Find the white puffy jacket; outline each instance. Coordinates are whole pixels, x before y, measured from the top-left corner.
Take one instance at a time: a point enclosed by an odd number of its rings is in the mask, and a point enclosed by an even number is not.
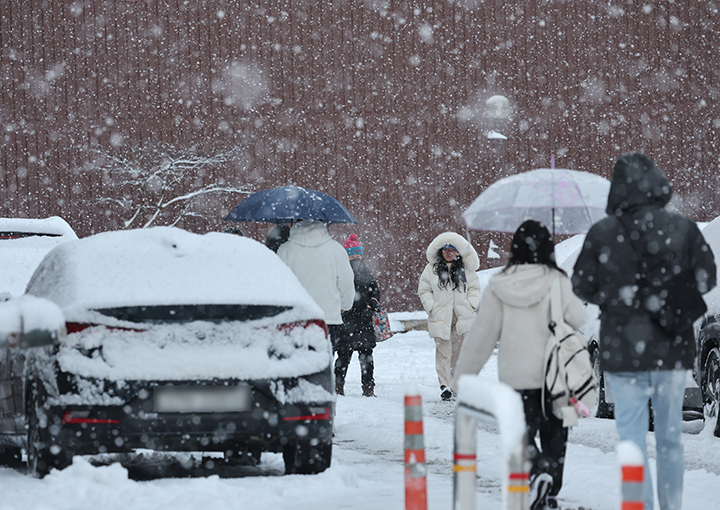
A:
[[[349,310],[353,305],[355,293],[354,284],[354,274],[346,251],[341,244],[331,238],[327,230],[327,225],[320,221],[301,221],[291,228],[288,241],[282,244],[276,253],[291,269],[308,292],[324,311],[326,323],[332,325],[343,324],[341,310]]]
[[[479,268],[479,258],[474,248],[464,237],[452,232],[445,232],[436,237],[428,246],[426,254],[428,262],[420,278],[418,289],[418,294],[424,308],[428,315],[428,333],[431,338],[451,339],[452,316],[454,311],[457,318],[456,330],[458,334],[465,334],[471,327],[480,298],[481,291],[479,279],[476,273]],[[446,244],[450,244],[456,247],[464,263],[467,282],[466,286],[453,289],[452,282],[445,288],[440,288],[438,284],[439,279],[433,268],[439,250]]]

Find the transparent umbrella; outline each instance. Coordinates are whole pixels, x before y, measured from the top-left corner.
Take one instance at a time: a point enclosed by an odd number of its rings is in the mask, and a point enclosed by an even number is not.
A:
[[[533,219],[542,223],[552,230],[553,235],[586,233],[593,224],[606,215],[607,198],[611,182],[602,177],[587,172],[564,169],[549,169],[545,168],[530,171],[504,178],[497,181],[480,194],[462,215],[469,229],[514,232],[526,219]]]

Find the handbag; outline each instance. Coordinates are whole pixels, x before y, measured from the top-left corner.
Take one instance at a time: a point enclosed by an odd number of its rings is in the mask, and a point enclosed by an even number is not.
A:
[[[545,409],[546,400],[552,403],[552,412],[557,418],[562,419],[565,427],[577,425],[578,416],[586,417],[590,416],[590,409],[597,404],[598,387],[587,346],[587,339],[579,332],[563,320],[560,286],[560,279],[558,276],[552,284],[550,299],[551,315],[549,325],[550,333],[546,346],[543,374],[545,383],[542,390],[542,415],[547,416]]]
[[[676,274],[668,263],[661,263],[651,268],[647,268],[642,259],[641,251],[637,240],[630,235],[632,231],[628,217],[620,215],[619,220],[625,229],[633,247],[640,259],[640,293],[643,297],[643,305],[657,323],[670,335],[674,337],[680,335],[692,326],[695,321],[707,311],[707,306],[698,288],[693,271],[685,268]]]
[[[376,342],[380,343],[388,339],[393,336],[393,332],[391,330],[389,318],[385,309],[378,303],[377,304],[373,311],[373,326]]]

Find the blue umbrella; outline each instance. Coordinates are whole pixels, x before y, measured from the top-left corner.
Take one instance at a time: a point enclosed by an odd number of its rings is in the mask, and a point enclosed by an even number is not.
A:
[[[225,219],[237,222],[253,222],[286,223],[302,220],[320,220],[327,223],[359,223],[352,213],[335,198],[325,193],[296,186],[286,186],[260,191],[249,196],[233,209]]]

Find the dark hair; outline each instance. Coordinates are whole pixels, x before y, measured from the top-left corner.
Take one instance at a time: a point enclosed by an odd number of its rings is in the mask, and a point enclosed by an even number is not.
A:
[[[229,227],[231,228],[226,228],[224,231],[224,233],[233,234],[235,235],[244,236],[243,231],[242,233],[241,229],[234,227]]]
[[[451,280],[453,284],[452,290],[456,290],[462,285],[464,291],[466,285],[466,277],[463,259],[458,253],[457,257],[451,262],[449,270],[447,261],[444,258],[442,254],[444,248],[440,248],[437,253],[434,265],[434,272],[438,277],[438,285],[441,289],[445,289]]]
[[[509,262],[504,270],[506,270],[512,266],[523,264],[542,264],[559,271],[565,274],[565,272],[557,266],[554,254],[554,244],[551,236],[548,230],[545,226],[534,220],[526,220],[516,231],[512,239]]]

